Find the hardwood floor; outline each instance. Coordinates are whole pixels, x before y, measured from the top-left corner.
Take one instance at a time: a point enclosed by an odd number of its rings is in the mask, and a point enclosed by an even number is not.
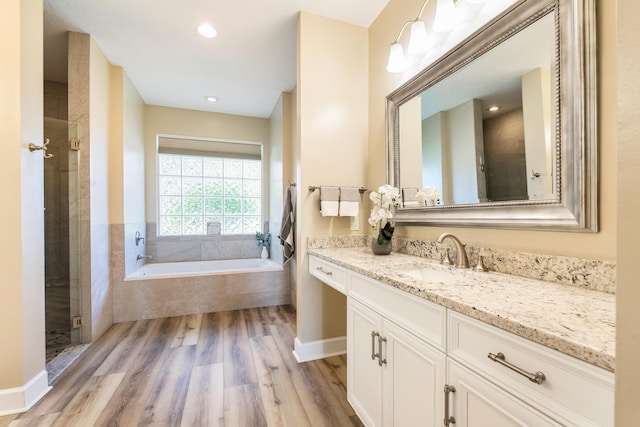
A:
[[[18,427],[77,426],[233,426],[363,426],[346,400],[346,356],[341,356],[298,364],[291,353],[295,334],[295,313],[288,305],[122,323],[113,326],[81,356],[79,360],[56,380],[50,393],[28,412],[16,416],[0,417],[0,426]]]

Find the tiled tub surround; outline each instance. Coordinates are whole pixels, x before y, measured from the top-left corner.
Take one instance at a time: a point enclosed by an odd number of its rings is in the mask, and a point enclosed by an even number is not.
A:
[[[153,257],[149,262],[206,261],[220,259],[232,259],[259,258],[261,251],[253,235],[214,235],[192,236],[157,236],[156,223],[147,223],[146,234],[146,255]],[[277,240],[274,235],[272,241]]]
[[[273,305],[288,304],[290,299],[290,284],[288,266],[283,270],[259,272],[251,272],[217,275],[125,281],[125,276],[129,275],[142,265],[142,261],[136,262],[137,254],[148,253],[147,242],[135,245],[135,233],[145,224],[113,224],[112,229],[112,258],[113,302],[113,319],[115,323],[135,320],[182,315]],[[253,246],[259,249],[253,237],[249,236]],[[259,250],[252,257],[259,258]]]
[[[266,306],[288,304],[290,295],[288,272],[284,270],[170,278],[143,279],[130,281],[118,280],[114,287],[114,322],[121,322],[144,319],[203,313]]]
[[[442,266],[438,262],[421,257],[395,252],[387,256],[375,256],[368,247],[317,248],[311,247],[319,241],[310,242],[308,253],[417,296],[513,333],[610,371],[615,371],[615,295],[608,293],[494,272],[485,273]],[[450,271],[454,273],[446,282],[426,279],[420,281],[400,271],[408,266],[424,267],[439,271]]]

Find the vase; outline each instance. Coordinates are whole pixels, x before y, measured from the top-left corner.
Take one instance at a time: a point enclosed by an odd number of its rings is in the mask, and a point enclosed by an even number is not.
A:
[[[381,245],[377,243],[379,242],[378,241],[377,237],[373,237],[371,241],[371,246],[372,252],[376,255],[388,255],[391,253],[392,249],[392,241],[390,240],[384,240],[385,243]]]
[[[269,257],[268,251],[265,245],[264,247],[263,245],[261,253],[261,258],[264,259],[265,259]]]

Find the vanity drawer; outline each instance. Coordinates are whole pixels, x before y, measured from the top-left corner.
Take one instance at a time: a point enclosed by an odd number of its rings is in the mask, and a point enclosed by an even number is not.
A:
[[[443,307],[354,272],[348,272],[348,295],[369,306],[383,315],[441,351],[445,352],[446,323],[446,309]]]
[[[346,269],[312,255],[309,256],[309,273],[320,280],[343,294],[346,294],[346,286],[347,278]]]
[[[590,426],[613,426],[614,392],[614,374],[607,371],[479,321],[449,310],[448,319],[448,356],[469,368],[565,425]],[[505,356],[503,361],[523,370],[521,374],[504,365],[488,357],[489,353],[496,355],[500,353]],[[526,378],[523,373],[535,374],[538,372],[544,373],[545,379],[540,385]]]

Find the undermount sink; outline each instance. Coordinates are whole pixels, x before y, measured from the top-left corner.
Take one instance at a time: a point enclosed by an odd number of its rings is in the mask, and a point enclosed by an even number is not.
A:
[[[445,270],[434,268],[413,265],[398,269],[397,271],[410,277],[418,280],[422,280],[430,282],[450,282],[461,278],[460,274],[453,271]]]

